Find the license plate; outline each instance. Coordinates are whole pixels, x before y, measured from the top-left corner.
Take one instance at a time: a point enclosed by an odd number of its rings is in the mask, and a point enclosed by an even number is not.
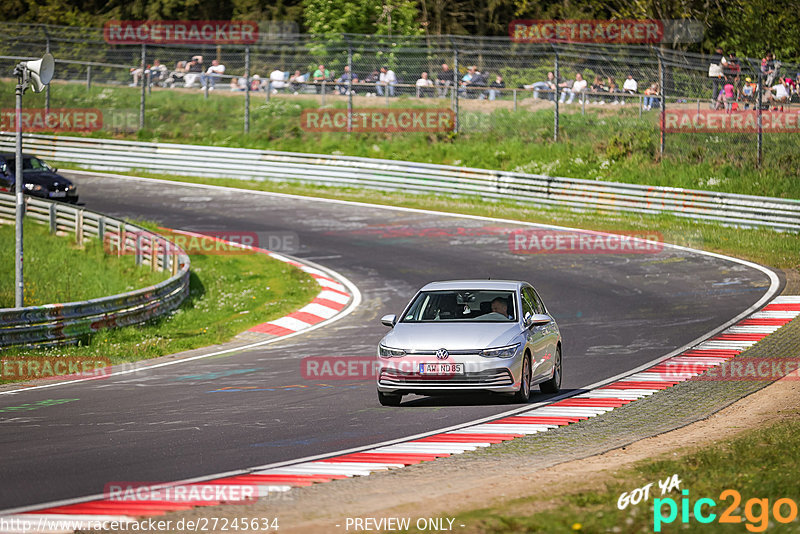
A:
[[[436,375],[460,375],[464,374],[464,363],[419,363],[419,374]]]
[[[50,197],[57,198],[67,197],[66,196],[66,192],[62,191],[53,191],[55,192],[50,192]]]

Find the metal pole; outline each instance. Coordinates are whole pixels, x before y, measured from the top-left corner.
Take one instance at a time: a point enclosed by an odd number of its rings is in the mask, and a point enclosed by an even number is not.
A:
[[[554,77],[555,84],[554,99],[554,141],[558,143],[559,131],[559,58],[557,50],[555,50]]]
[[[459,99],[458,76],[458,48],[453,43],[454,53],[453,85],[454,105],[454,133],[459,133]]]
[[[514,89],[513,92],[513,108],[515,112],[516,112],[518,108],[517,93],[517,89]]]
[[[145,125],[145,114],[146,84],[145,79],[146,57],[146,44],[142,43],[141,48],[141,64],[142,74],[141,72],[142,85],[140,98],[139,127],[140,130],[144,129]]]
[[[660,159],[663,160],[665,149],[665,123],[666,101],[667,93],[665,85],[665,70],[661,54],[658,54],[659,69],[660,103]]]
[[[757,99],[757,168],[760,169],[762,164],[763,136],[762,108],[763,86],[763,74],[759,71],[758,76]]]
[[[15,239],[15,307],[20,308],[24,306],[23,254],[24,179],[23,174],[22,143],[22,123],[21,119],[22,97],[26,72],[24,68],[17,67],[18,82],[16,86],[15,97],[16,137],[16,145],[15,150],[16,162],[15,181],[16,203],[15,222],[16,226]]]
[[[352,58],[352,47],[349,43],[349,38],[348,41],[348,61],[349,77],[347,81],[347,91],[348,95],[347,110],[347,131],[352,132],[353,99],[352,82],[353,71]]]
[[[92,67],[91,65],[87,65],[87,76],[86,80],[87,86],[87,91],[91,91],[92,71]],[[48,86],[49,88],[49,83]]]
[[[326,80],[323,79],[323,80],[321,84],[321,106],[324,107],[326,102]]]
[[[245,98],[244,121],[244,133],[248,134],[250,130],[250,50],[249,46],[245,46],[245,78],[246,82],[245,87]],[[268,84],[267,93],[271,92]]]
[[[45,114],[49,116],[50,106],[50,86],[48,83],[45,89]],[[47,28],[44,29],[46,36],[46,52],[50,54],[50,41],[49,34],[47,34]]]

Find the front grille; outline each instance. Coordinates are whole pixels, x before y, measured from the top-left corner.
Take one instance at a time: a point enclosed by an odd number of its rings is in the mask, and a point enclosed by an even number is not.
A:
[[[381,369],[379,377],[379,384],[383,386],[406,386],[410,385],[418,386],[453,387],[466,386],[507,386],[513,384],[513,377],[508,369],[494,369],[443,377],[438,377],[434,375],[423,375],[389,368]]]

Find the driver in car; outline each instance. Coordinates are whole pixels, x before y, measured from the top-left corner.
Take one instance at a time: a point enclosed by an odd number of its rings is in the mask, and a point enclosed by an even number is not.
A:
[[[513,319],[508,313],[508,308],[506,300],[500,297],[497,297],[491,301],[491,307],[492,313],[497,313],[508,319]]]

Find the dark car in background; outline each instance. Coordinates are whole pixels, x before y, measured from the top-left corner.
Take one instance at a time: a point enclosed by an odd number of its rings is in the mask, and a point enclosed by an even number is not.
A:
[[[52,168],[44,161],[36,157],[23,154],[23,163],[24,193],[36,197],[73,203],[78,201],[77,187],[68,179],[58,174],[56,169]],[[14,153],[0,153],[0,190],[15,191],[16,158]]]

